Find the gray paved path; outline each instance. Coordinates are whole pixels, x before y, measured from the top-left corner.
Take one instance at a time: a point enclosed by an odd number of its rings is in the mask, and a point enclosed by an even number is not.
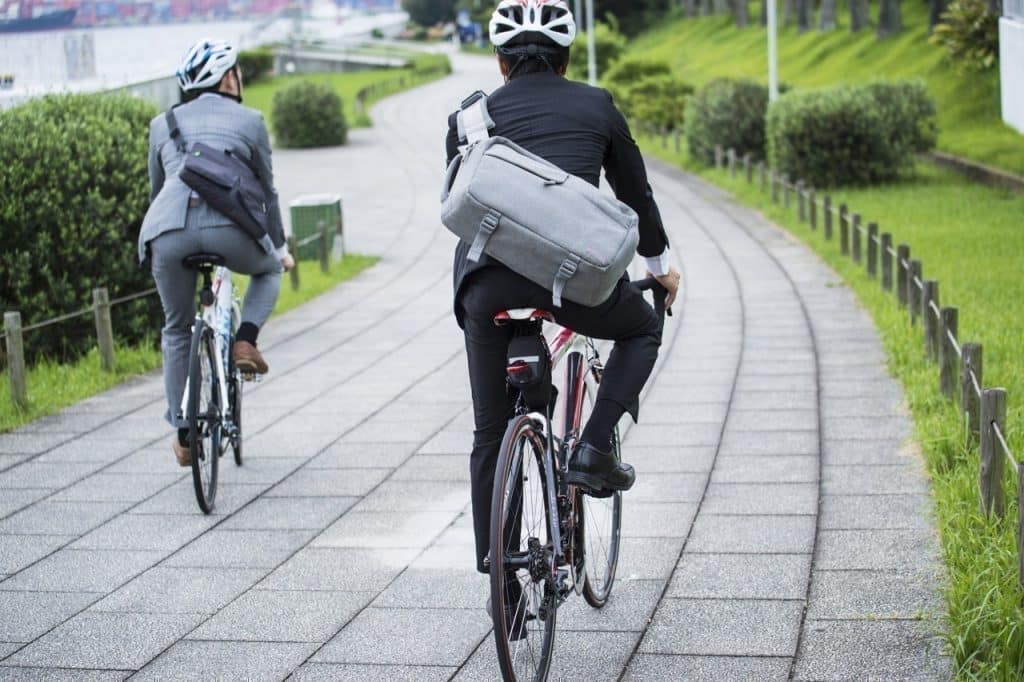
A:
[[[225,465],[216,516],[198,514],[186,473],[172,464],[157,377],[139,379],[0,438],[0,679],[256,679],[493,680],[497,676],[484,602],[487,583],[472,571],[467,454],[472,424],[460,334],[450,315],[450,237],[436,220],[444,116],[470,90],[495,87],[492,61],[460,57],[454,77],[379,104],[373,131],[356,131],[346,149],[278,154],[275,160],[286,200],[301,192],[338,191],[345,197],[349,249],[385,255],[381,263],[351,283],[271,322],[263,341],[274,373],[246,396],[247,463],[241,470]],[[897,384],[887,376],[875,330],[848,290],[805,247],[701,183],[672,169],[652,165],[652,180],[686,278],[686,296],[667,330],[662,359],[645,397],[642,424],[628,432],[624,449],[640,474],[636,488],[626,498],[620,574],[610,606],[596,613],[573,599],[560,615],[554,679],[708,680],[944,679],[950,670],[935,636],[940,573],[926,487]]]

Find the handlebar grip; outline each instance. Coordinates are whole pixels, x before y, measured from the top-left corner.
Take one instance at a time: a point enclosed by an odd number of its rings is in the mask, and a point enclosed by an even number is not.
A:
[[[632,283],[639,291],[652,291],[654,300],[654,307],[659,316],[668,315],[669,317],[673,316],[673,312],[671,308],[664,305],[668,295],[668,291],[655,277],[649,277]]]

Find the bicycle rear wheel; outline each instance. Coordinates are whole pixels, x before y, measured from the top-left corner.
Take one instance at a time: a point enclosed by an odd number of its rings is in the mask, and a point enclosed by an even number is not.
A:
[[[189,365],[189,395],[187,417],[189,428],[192,475],[197,501],[201,510],[207,514],[212,512],[215,500],[219,458],[221,453],[222,441],[221,409],[219,403],[219,392],[213,331],[198,319],[192,340]]]
[[[554,548],[548,502],[548,470],[543,435],[528,416],[523,415],[511,421],[505,433],[497,465],[491,512],[491,613],[498,659],[504,680],[546,680],[551,663],[558,601],[558,589],[553,577]]]
[[[577,510],[582,519],[585,575],[583,595],[588,604],[595,608],[602,608],[607,602],[614,583],[619,555],[622,505],[622,493],[617,491],[606,497],[597,497],[577,492]],[[588,372],[583,383],[583,390],[580,429],[586,423],[592,411],[599,384],[593,372]],[[621,461],[619,432],[616,427],[613,440],[615,459]]]

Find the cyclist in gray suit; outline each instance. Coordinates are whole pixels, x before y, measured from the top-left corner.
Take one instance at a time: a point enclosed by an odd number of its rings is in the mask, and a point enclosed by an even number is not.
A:
[[[230,271],[252,275],[243,306],[241,323],[232,352],[235,363],[244,373],[266,374],[268,367],[256,346],[259,330],[267,320],[277,300],[282,269],[290,269],[295,263],[288,253],[272,173],[270,139],[260,112],[241,106],[242,74],[237,66],[237,51],[225,41],[202,40],[190,49],[176,75],[188,101],[174,109],[182,139],[232,151],[254,162],[268,198],[268,231],[274,250],[268,252],[232,222],[205,202],[177,177],[183,157],[170,135],[163,113],[150,123],[149,171],[151,182],[151,204],[144,219],[139,238],[139,261],[150,264],[167,320],[162,331],[165,388],[168,407],[165,418],[178,432],[171,445],[180,466],[189,466],[188,427],[179,411],[187,372],[192,323],[195,312],[197,272],[183,266],[184,257],[201,252],[222,255]]]

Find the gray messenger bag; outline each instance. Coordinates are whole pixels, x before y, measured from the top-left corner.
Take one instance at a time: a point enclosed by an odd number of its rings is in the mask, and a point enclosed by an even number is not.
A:
[[[607,301],[635,254],[639,239],[637,215],[632,209],[583,180],[568,173],[503,137],[490,137],[489,130],[495,126],[486,109],[486,97],[481,91],[466,101],[458,117],[460,139],[466,140],[469,146],[449,165],[442,194],[442,221],[449,230],[471,246],[467,259],[476,262],[484,252],[515,272],[552,291],[554,307],[561,307],[563,299],[591,308]]]

